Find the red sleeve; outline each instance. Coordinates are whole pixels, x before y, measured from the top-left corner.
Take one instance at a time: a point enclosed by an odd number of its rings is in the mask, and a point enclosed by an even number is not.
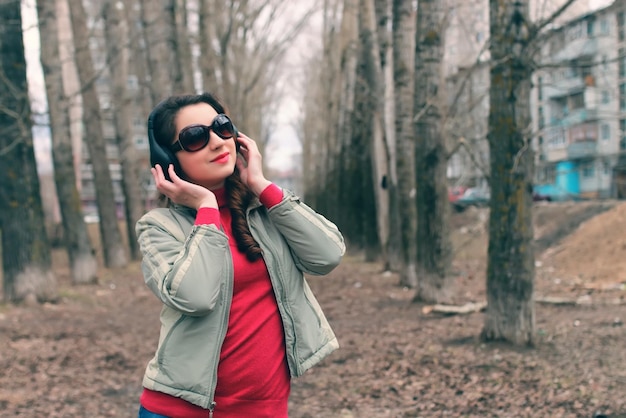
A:
[[[283,198],[283,190],[276,185],[272,183],[268,186],[264,190],[259,197],[260,202],[267,208],[269,209],[274,206],[281,202]]]
[[[219,229],[221,225],[219,210],[217,208],[201,207],[197,212],[195,221],[195,225],[206,225],[215,224]]]

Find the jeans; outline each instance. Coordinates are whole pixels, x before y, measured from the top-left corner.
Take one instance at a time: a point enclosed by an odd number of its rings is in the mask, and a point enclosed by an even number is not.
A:
[[[168,418],[167,416],[156,414],[149,411],[142,406],[141,405],[139,410],[138,417],[139,418]]]

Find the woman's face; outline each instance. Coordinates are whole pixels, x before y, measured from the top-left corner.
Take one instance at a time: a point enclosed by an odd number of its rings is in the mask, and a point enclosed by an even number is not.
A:
[[[225,179],[234,173],[236,158],[236,147],[235,138],[223,139],[211,130],[209,144],[197,152],[190,152],[183,150],[177,152],[176,156],[188,180],[212,190],[223,187]],[[213,107],[205,103],[199,103],[181,108],[178,112],[175,120],[177,133],[174,142],[178,139],[178,133],[187,126],[195,124],[201,124],[210,126],[217,113]]]

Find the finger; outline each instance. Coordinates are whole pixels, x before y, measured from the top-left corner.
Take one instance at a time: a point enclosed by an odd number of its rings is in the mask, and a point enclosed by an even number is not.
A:
[[[244,134],[242,134],[239,136],[240,142],[242,142],[246,147],[255,146],[256,146],[256,142],[251,138]],[[243,139],[243,141],[240,140]]]
[[[151,170],[156,184],[162,183],[164,180],[164,176],[162,168],[159,164],[156,164]]]
[[[169,164],[168,169],[168,173],[170,178],[172,182],[176,182],[180,180],[180,178],[177,174],[174,168],[174,166],[173,164]]]

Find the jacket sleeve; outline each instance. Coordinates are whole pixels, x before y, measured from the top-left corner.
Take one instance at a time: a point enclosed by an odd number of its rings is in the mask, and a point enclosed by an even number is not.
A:
[[[283,200],[268,211],[271,220],[285,239],[290,248],[299,269],[306,273],[317,275],[325,275],[332,271],[339,263],[345,252],[345,243],[342,235],[334,224],[302,202],[292,193],[285,190]]]
[[[186,237],[180,225],[165,213],[166,209],[155,209],[144,215],[136,224],[136,231],[141,251],[143,255],[142,270],[146,284],[166,305],[187,315],[200,316],[211,312],[218,301],[220,293],[231,273],[231,268],[227,236],[213,225],[194,225]]]

